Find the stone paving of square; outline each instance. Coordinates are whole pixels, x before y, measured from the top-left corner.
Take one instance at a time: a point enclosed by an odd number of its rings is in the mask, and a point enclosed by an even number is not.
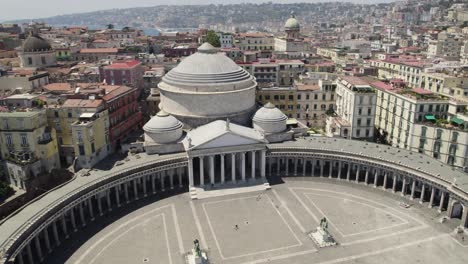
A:
[[[142,201],[138,208],[131,208],[120,216],[100,221],[64,246],[69,251],[55,252],[47,259],[46,263],[154,263],[185,264],[184,256],[193,246],[193,239],[199,239],[203,250],[207,251],[211,263],[241,264],[254,263],[294,263],[301,264],[318,263],[323,264],[344,263],[466,263],[468,256],[468,243],[452,233],[455,223],[450,220],[442,224],[438,221],[444,214],[415,203],[409,208],[401,208],[398,203],[405,198],[384,191],[356,184],[318,179],[288,178],[284,183],[272,186],[270,191],[243,193],[191,201],[187,193],[156,201]],[[321,217],[327,217],[331,233],[338,242],[337,246],[319,249],[307,235],[319,225]]]

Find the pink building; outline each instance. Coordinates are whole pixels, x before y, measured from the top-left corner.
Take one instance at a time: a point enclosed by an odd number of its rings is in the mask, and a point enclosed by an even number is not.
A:
[[[101,80],[110,85],[123,85],[138,88],[142,87],[143,80],[144,70],[140,62],[136,60],[125,60],[121,61],[115,61],[110,65],[101,68],[100,70]]]

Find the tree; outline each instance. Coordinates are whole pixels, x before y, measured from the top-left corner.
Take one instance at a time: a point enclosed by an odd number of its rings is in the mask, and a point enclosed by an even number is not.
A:
[[[114,29],[114,25],[113,24],[109,24],[105,26],[108,28],[106,29],[110,29],[108,30],[113,29]]]
[[[207,42],[211,44],[211,45],[215,47],[221,47],[219,37],[215,32],[216,31],[211,30],[207,32],[206,41]]]

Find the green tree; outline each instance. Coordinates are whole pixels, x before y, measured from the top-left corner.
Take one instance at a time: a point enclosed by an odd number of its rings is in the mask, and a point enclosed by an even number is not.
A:
[[[114,25],[113,24],[109,24],[105,26],[108,28],[106,29],[110,29],[108,30],[113,29],[114,29]]]
[[[215,47],[221,47],[219,37],[215,32],[216,31],[211,30],[207,32],[206,41],[207,42],[211,44],[211,45]]]

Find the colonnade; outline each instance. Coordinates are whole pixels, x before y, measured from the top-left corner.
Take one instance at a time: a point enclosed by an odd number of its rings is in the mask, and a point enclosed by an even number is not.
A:
[[[267,173],[269,177],[298,176],[307,176],[333,179],[367,185],[397,194],[422,204],[426,204],[428,208],[436,207],[439,212],[447,211],[447,216],[451,218],[460,218],[461,222],[460,225],[468,229],[468,204],[464,204],[452,195],[444,188],[426,180],[405,173],[392,168],[361,163],[349,160],[349,161],[322,158],[277,156],[269,156],[267,159],[268,169]]]
[[[266,166],[265,162],[266,158],[266,150],[250,150],[252,151],[235,152],[231,153],[209,154],[189,157],[188,167],[189,177],[189,187],[200,186],[202,187],[228,183],[240,183],[240,184],[259,179],[266,180]]]
[[[30,264],[43,262],[45,256],[50,253],[65,240],[70,238],[74,233],[99,217],[104,215],[109,212],[133,201],[171,189],[178,188],[183,188],[187,185],[185,167],[178,167],[148,174],[126,180],[113,185],[113,186],[96,191],[65,208],[58,214],[46,225],[31,239],[26,243],[13,260],[13,263],[24,264]]]

